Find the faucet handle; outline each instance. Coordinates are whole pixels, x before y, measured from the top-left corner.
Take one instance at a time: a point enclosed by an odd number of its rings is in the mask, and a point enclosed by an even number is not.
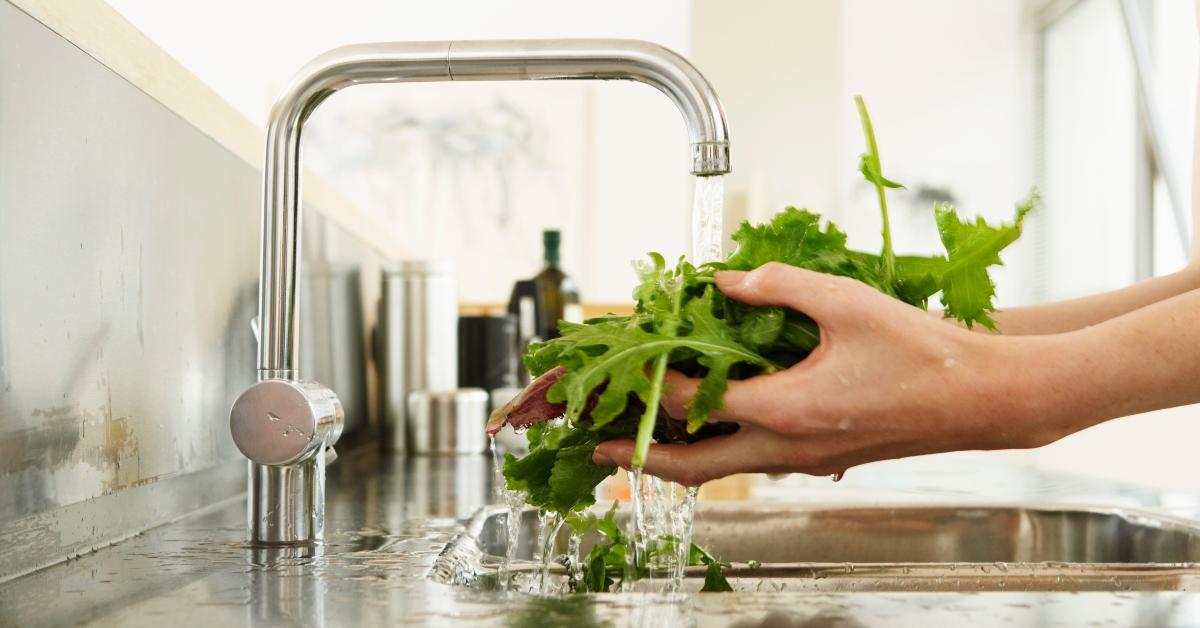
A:
[[[320,451],[336,442],[341,433],[344,422],[343,408],[335,393],[317,382],[268,379],[257,383],[245,391],[235,402],[230,413],[230,427],[233,439],[239,450],[249,459],[258,464],[278,466],[294,464]]]

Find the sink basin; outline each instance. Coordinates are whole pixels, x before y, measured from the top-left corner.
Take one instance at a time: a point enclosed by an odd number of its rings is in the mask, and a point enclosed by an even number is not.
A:
[[[695,520],[694,541],[734,566],[725,571],[734,590],[779,591],[1200,591],[1200,523],[1126,509],[1044,505],[892,505],[881,507],[791,505],[736,503],[699,504]],[[495,570],[505,555],[508,513],[502,505],[480,509],[460,536],[447,546],[430,573],[436,581],[482,588],[495,587]],[[537,510],[527,509],[518,514],[519,539],[513,571],[535,572],[538,568],[532,561],[539,523]],[[697,591],[703,583],[703,567],[690,568],[683,588]],[[557,553],[566,552],[567,537],[565,529],[556,541]],[[550,576],[566,581],[565,569],[555,563]],[[584,556],[596,539],[585,537],[580,548]]]

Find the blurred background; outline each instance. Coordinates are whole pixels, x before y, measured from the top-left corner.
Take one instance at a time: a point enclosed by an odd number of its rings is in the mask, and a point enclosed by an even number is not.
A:
[[[1198,47],[1193,3],[1187,0],[909,0],[761,0],[736,4],[714,0],[611,1],[602,3],[451,1],[429,3],[346,0],[336,3],[286,0],[177,2],[108,0],[131,22],[259,126],[291,75],[313,56],[341,44],[378,40],[562,37],[631,37],[659,42],[687,56],[707,75],[723,98],[732,131],[733,174],[726,178],[726,233],[743,220],[761,221],[788,204],[815,210],[839,224],[860,249],[878,247],[878,210],[855,165],[864,147],[851,96],[862,93],[871,107],[888,176],[909,186],[891,197],[898,251],[915,253],[939,250],[930,208],[948,199],[963,212],[1001,221],[1034,185],[1042,190],[1044,203],[998,273],[1000,304],[1009,306],[1061,299],[1111,289],[1181,268],[1187,257],[1191,199],[1192,145]],[[541,266],[541,229],[562,229],[562,267],[579,282],[583,302],[592,309],[628,307],[633,277],[629,263],[651,249],[672,257],[688,251],[691,196],[684,129],[670,103],[649,87],[627,84],[530,83],[386,86],[351,89],[318,110],[306,139],[306,164],[386,226],[407,257],[447,259],[457,265],[460,302],[485,306],[506,304],[513,280],[533,275]],[[1200,489],[1200,477],[1191,446],[1200,436],[1200,411],[1186,408],[1104,425],[1038,451],[1011,454],[1044,466],[1180,489]]]

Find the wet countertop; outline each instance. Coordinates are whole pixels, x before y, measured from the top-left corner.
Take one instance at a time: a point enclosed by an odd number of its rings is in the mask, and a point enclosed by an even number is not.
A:
[[[315,550],[263,550],[245,545],[245,505],[240,497],[96,552],[0,585],[0,625],[207,626],[388,626],[392,625],[597,626],[872,626],[885,624],[935,626],[1200,625],[1200,593],[857,593],[617,594],[546,597],[476,591],[434,583],[424,576],[444,545],[461,530],[461,521],[491,499],[491,462],[487,457],[403,458],[360,452],[348,454],[329,470],[326,544]],[[1151,493],[1090,480],[1048,475],[1025,466],[966,453],[956,456],[879,463],[855,470],[841,483],[798,475],[777,481],[757,477],[749,481],[749,497],[758,500],[865,503],[1014,502],[1065,503],[1135,507],[1181,516],[1200,515],[1198,496]]]

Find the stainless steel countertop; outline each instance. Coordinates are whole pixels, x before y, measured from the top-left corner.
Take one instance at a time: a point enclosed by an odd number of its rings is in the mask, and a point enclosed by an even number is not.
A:
[[[359,452],[348,453],[331,470],[327,521],[328,541],[318,554],[255,549],[245,545],[245,508],[242,497],[102,550],[0,585],[0,625],[229,626],[521,625],[754,626],[870,626],[890,624],[931,626],[1200,625],[1200,594],[1180,593],[862,593],[840,594],[791,592],[681,595],[600,595],[547,598],[475,591],[436,584],[423,577],[442,547],[461,529],[460,521],[489,499],[491,464],[487,458],[398,458]],[[1133,506],[1193,517],[1198,512],[1196,496],[1153,494],[1089,480],[1062,478],[976,455],[882,463],[854,470],[839,485],[822,478],[755,479],[752,499],[865,503],[900,501],[909,503],[1029,501]]]

